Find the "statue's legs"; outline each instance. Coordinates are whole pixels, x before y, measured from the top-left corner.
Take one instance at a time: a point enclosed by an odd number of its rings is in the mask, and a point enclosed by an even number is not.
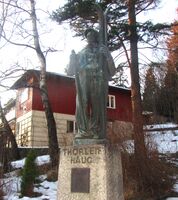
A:
[[[103,74],[102,73],[95,70],[88,70],[86,74],[83,73],[81,78],[80,76],[80,88],[79,86],[80,91],[77,91],[76,106],[76,118],[78,129],[79,130],[77,136],[76,134],[76,138],[90,138],[101,139],[105,138],[106,132],[106,108],[107,102],[108,86],[108,82],[103,78]]]
[[[80,82],[81,83],[77,83],[80,87],[76,88],[80,91],[77,91],[76,102],[76,119],[78,128],[78,132],[76,136],[76,138],[83,138],[87,137],[87,138],[91,137],[91,136],[88,130],[89,130],[88,121],[89,121],[87,112],[88,106],[88,89],[89,91],[88,84],[88,80],[86,74],[82,74],[82,78],[81,76],[79,80]]]
[[[91,123],[91,129],[94,138],[101,138],[99,139],[105,138],[106,132],[106,111],[107,99],[108,89],[108,85],[107,81],[104,80],[102,74],[98,73],[100,74],[96,74],[91,81],[90,86],[91,86],[90,89],[92,110]]]

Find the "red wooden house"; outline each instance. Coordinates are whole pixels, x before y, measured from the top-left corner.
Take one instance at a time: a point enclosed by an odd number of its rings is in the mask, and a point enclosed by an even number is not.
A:
[[[40,147],[48,145],[47,129],[46,120],[42,103],[40,93],[38,88],[39,80],[39,71],[35,70],[28,70],[22,77],[15,82],[11,89],[17,89],[16,114],[16,136],[19,146],[40,146]],[[75,79],[71,77],[48,72],[47,75],[47,83],[49,99],[53,110],[57,126],[58,138],[60,145],[68,145],[72,144],[73,136],[75,133],[75,98],[76,94],[75,85]],[[131,123],[131,94],[130,90],[113,86],[109,87],[108,103],[108,107],[107,114],[109,122],[118,121],[127,123]]]

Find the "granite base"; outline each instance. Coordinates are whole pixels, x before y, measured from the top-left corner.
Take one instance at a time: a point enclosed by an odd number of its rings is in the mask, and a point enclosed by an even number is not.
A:
[[[60,155],[60,159],[58,181],[58,195],[57,200],[124,200],[123,193],[122,169],[121,162],[120,149],[118,145],[111,146],[108,144],[92,144],[90,145],[86,145],[67,147],[61,149]]]

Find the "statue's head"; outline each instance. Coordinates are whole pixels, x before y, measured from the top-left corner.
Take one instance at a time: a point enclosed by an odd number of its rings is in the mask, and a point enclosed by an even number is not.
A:
[[[99,32],[96,30],[92,28],[90,28],[86,29],[86,31],[84,33],[85,36],[89,44],[91,42],[98,43],[99,41]]]

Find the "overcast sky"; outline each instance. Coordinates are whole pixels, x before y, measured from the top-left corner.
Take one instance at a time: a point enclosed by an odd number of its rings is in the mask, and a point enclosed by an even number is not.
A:
[[[72,49],[79,51],[85,43],[79,38],[74,38],[73,34],[67,25],[59,25],[55,22],[53,22],[49,19],[47,15],[43,15],[42,12],[39,12],[39,18],[44,21],[45,27],[49,34],[44,34],[41,40],[43,45],[47,47],[48,46],[52,47],[57,50],[55,53],[48,54],[47,59],[47,71],[53,71],[61,73],[64,73],[64,69],[68,62],[68,58],[70,53]],[[1,49],[0,54],[0,61],[2,68],[6,68],[18,61],[20,64],[27,65],[31,68],[35,67],[38,63],[35,55],[32,51],[22,48],[7,45],[7,48]],[[161,9],[154,10],[147,13],[141,14],[143,15],[138,18],[147,20],[150,19],[156,23],[169,22],[173,21],[176,17],[176,7],[178,7],[178,0],[163,0],[159,7]],[[64,0],[52,0],[54,1],[46,0],[38,0],[36,7],[45,10],[51,11],[56,9],[63,4]],[[8,60],[7,58],[8,55]]]
[[[74,35],[66,24],[64,25],[59,25],[55,22],[53,22],[49,19],[47,15],[43,15],[42,12],[39,12],[39,17],[44,24],[46,30],[50,33],[44,34],[41,40],[43,45],[47,47],[48,46],[52,47],[57,50],[55,53],[48,54],[47,59],[47,71],[50,71],[60,73],[64,73],[64,69],[67,65],[70,53],[73,48],[77,53],[84,45],[86,43],[79,38],[74,38],[73,35]],[[39,65],[38,61],[36,57],[35,53],[30,50],[23,48],[16,47],[9,45],[5,47],[1,48],[0,54],[0,58],[1,70],[8,68],[14,63],[18,63],[24,66],[28,66],[28,68],[34,68]],[[178,6],[178,0],[163,0],[159,7],[159,9],[142,14],[141,18],[147,20],[152,20],[154,23],[171,22],[176,18],[176,9]],[[56,9],[63,4],[64,0],[38,0],[36,7],[45,10],[51,11]],[[0,97],[4,94],[1,92]]]

